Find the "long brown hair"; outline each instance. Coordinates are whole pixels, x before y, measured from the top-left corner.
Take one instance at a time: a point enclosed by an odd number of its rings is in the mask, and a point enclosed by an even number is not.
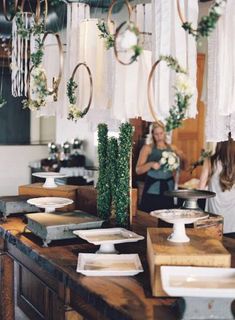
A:
[[[228,141],[218,142],[216,146],[215,154],[211,157],[211,162],[212,174],[214,172],[218,162],[220,162],[222,166],[222,169],[219,176],[219,181],[222,191],[231,190],[235,182],[235,141],[231,139],[230,135]]]

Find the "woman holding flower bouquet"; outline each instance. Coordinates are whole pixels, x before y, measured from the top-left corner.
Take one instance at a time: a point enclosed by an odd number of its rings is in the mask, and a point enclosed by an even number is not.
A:
[[[174,189],[174,173],[180,164],[180,159],[183,160],[183,154],[174,147],[166,142],[165,126],[158,123],[153,123],[150,127],[150,140],[141,149],[136,168],[136,173],[139,175],[146,174],[146,178],[143,192],[140,207],[140,209],[146,212],[159,209],[168,209],[174,207],[173,198],[164,196],[164,192],[170,190],[170,191]]]

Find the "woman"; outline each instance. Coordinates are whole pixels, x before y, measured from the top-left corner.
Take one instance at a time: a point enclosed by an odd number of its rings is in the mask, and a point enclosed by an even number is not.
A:
[[[161,165],[160,161],[162,157],[163,151],[171,151],[175,153],[182,158],[182,153],[176,150],[176,148],[168,144],[166,141],[164,126],[159,123],[155,123],[150,126],[150,134],[151,140],[149,144],[145,144],[141,149],[136,168],[136,172],[138,175],[147,174],[144,187],[142,198],[140,206],[140,209],[146,212],[149,212],[153,210],[161,209],[174,208],[173,198],[164,196],[164,192],[170,190],[170,191],[174,189],[174,181],[173,172],[164,168],[164,165]]]
[[[217,143],[215,154],[211,157],[206,159],[204,162],[200,179],[199,188],[204,190],[208,184],[208,189],[216,193],[216,196],[213,198],[207,199],[207,208],[208,212],[219,214],[223,215],[224,219],[224,233],[235,232],[235,142],[229,136],[229,140]]]

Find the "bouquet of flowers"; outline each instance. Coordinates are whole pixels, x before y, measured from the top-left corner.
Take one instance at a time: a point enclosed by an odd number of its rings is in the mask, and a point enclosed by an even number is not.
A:
[[[170,151],[164,151],[162,154],[162,158],[160,159],[160,163],[161,165],[164,169],[164,171],[172,171],[176,170],[179,166],[179,158],[174,152]]]

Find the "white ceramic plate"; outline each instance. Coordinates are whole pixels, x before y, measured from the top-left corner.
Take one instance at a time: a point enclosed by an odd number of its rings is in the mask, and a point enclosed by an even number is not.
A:
[[[108,229],[102,229],[82,230],[78,230],[74,231],[74,234],[83,239],[87,241],[96,245],[107,244],[111,243],[114,244],[130,242],[135,242],[144,239],[144,237],[137,234],[133,232],[123,228],[110,228]]]
[[[167,209],[163,210],[156,210],[151,212],[150,214],[155,217],[165,221],[169,223],[180,223],[189,224],[201,219],[207,218],[209,215],[206,213],[202,211],[195,210],[179,209]]]
[[[133,276],[141,272],[143,272],[143,268],[140,260],[138,254],[123,254],[119,255],[113,254],[84,254],[80,253],[78,257],[77,269],[76,271],[83,274],[87,276]]]
[[[51,212],[55,210],[57,208],[61,208],[65,206],[73,203],[73,200],[67,198],[57,197],[40,197],[36,198],[32,198],[27,200],[28,203],[36,206],[40,208],[42,208],[46,209],[46,212]]]
[[[222,268],[202,267],[162,266],[161,269],[161,275],[162,285],[164,290],[168,295],[173,296],[177,296],[204,297],[208,297],[235,298],[235,268]]]

